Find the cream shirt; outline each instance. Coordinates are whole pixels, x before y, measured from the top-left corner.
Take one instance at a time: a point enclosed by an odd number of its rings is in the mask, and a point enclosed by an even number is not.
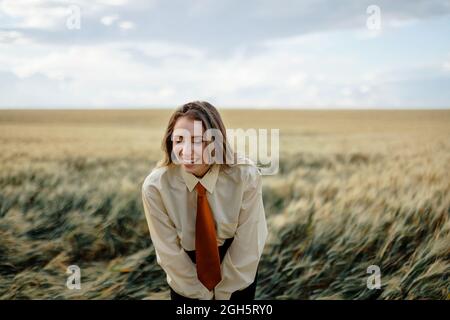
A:
[[[268,234],[265,214],[262,197],[262,180],[260,172],[251,160],[246,159],[245,163],[235,164],[228,168],[218,164],[212,165],[208,172],[200,179],[184,170],[181,166],[172,164],[168,166],[155,168],[146,178],[142,187],[142,197],[147,221],[158,263],[166,273],[169,286],[176,292],[186,297],[208,300],[229,300],[232,293],[246,288],[254,281],[257,269]],[[227,238],[234,238],[221,264],[222,279],[213,290],[209,291],[198,279],[195,265],[184,250],[195,250],[195,228],[197,201],[197,193],[195,186],[199,182],[206,188],[208,201],[214,216],[218,246],[222,245]]]

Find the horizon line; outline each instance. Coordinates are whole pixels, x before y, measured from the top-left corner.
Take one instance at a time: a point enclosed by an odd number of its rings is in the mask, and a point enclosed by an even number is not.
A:
[[[221,106],[213,105],[220,110],[259,110],[302,111],[340,111],[338,110],[347,111],[361,111],[365,110],[370,111],[381,111],[396,110],[401,111],[414,110],[418,111],[423,110],[423,111],[442,110],[450,110],[450,106],[442,107],[444,106],[420,107],[391,107],[387,106],[377,107],[309,107],[269,106]],[[137,107],[44,107],[40,106],[36,107],[0,107],[0,111],[80,111],[139,111],[162,110],[173,110],[182,105],[174,105],[172,106],[159,106]]]

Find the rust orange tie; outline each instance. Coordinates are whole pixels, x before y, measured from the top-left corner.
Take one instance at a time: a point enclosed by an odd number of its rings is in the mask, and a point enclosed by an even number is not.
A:
[[[216,237],[216,233],[213,215],[206,197],[206,190],[199,181],[196,186],[197,194],[197,207],[195,239],[196,255],[196,266],[198,279],[203,283],[206,288],[211,291],[221,280],[220,260]]]

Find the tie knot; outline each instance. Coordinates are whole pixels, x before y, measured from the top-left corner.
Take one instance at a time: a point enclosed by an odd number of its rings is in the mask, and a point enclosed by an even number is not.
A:
[[[196,186],[196,190],[197,190],[199,196],[204,196],[206,192],[206,190],[204,186],[199,182],[198,182]]]

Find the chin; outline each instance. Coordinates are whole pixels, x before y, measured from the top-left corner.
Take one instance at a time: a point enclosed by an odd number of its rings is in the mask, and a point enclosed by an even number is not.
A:
[[[189,165],[183,164],[182,165],[183,169],[187,172],[191,173],[198,176],[199,172],[202,172],[203,166],[204,165],[194,164]]]
[[[192,173],[196,172],[198,168],[197,167],[196,165],[190,165],[182,164],[182,166],[184,169],[185,170]]]

